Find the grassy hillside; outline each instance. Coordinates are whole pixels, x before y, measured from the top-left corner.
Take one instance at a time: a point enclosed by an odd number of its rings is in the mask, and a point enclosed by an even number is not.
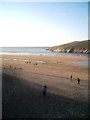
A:
[[[76,52],[74,51],[79,52],[81,52],[88,51],[89,53],[90,49],[88,46],[90,45],[90,40],[85,40],[83,41],[76,41],[69,43],[58,46],[55,46],[51,48],[52,51],[61,52],[65,52],[66,50],[66,52],[72,49],[72,51]]]

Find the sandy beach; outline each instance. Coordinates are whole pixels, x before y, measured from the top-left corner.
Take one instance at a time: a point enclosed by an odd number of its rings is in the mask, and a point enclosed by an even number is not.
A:
[[[3,92],[3,117],[16,117],[14,116],[21,117],[26,117],[24,118],[30,117],[39,117],[43,118],[43,117],[47,118],[51,118],[51,116],[54,118],[76,117],[87,117],[87,113],[88,109],[87,110],[88,102],[88,68],[86,67],[80,66],[82,65],[73,64],[73,62],[87,60],[87,58],[86,57],[78,56],[80,57],[74,56],[60,56],[40,55],[22,55],[16,54],[18,55],[11,54],[13,55],[7,54],[3,54],[2,57],[2,68],[3,76],[2,74]],[[12,106],[16,104],[16,97],[18,100],[18,105],[21,101],[26,102],[21,106],[19,105],[19,109],[17,106],[18,111],[21,109],[31,109],[27,111],[29,112],[22,111],[21,114],[16,113],[14,108],[14,110],[4,109],[8,107],[12,104]],[[46,98],[43,101],[41,91],[43,85],[47,85],[48,89]],[[77,84],[77,80],[78,76],[81,79],[80,84]],[[22,95],[26,97],[24,98],[28,100],[23,101]],[[10,101],[11,98],[5,96],[11,96],[14,102]],[[46,101],[45,106],[46,104],[46,107],[40,104],[45,104],[43,103]],[[50,108],[51,107],[50,111],[47,109],[49,104]],[[34,108],[27,107],[31,105],[32,104],[32,107],[36,107]],[[71,74],[72,76],[72,82],[70,79]],[[10,82],[15,82],[11,85]],[[35,98],[38,102],[35,103]],[[25,106],[26,103],[30,104],[27,106],[28,105]],[[39,105],[42,107],[38,109]],[[52,110],[55,108],[56,112]],[[33,103],[31,99],[34,99]],[[10,113],[9,111],[15,111]],[[6,81],[10,80],[9,83]],[[48,110],[47,112],[43,110]],[[42,112],[40,116],[40,114],[41,110]],[[6,102],[7,103],[9,104],[7,106]],[[32,110],[33,112],[33,116],[32,115]],[[19,97],[17,97],[18,95],[19,93]],[[34,104],[38,104],[38,106]],[[74,111],[79,111],[79,114],[78,112]],[[7,98],[8,100],[5,99]],[[64,100],[64,105],[63,103]],[[81,108],[79,107],[82,106]],[[39,111],[37,112],[34,111]]]

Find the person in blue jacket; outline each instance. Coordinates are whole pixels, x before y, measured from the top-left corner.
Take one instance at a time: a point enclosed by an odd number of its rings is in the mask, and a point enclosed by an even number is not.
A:
[[[47,85],[43,86],[42,91],[43,96],[46,96],[47,90],[47,86],[45,86]]]

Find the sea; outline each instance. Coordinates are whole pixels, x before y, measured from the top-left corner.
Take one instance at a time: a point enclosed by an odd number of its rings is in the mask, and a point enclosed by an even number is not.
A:
[[[90,54],[78,53],[61,53],[53,52],[49,50],[46,50],[50,47],[1,47],[0,50],[0,54],[3,54],[1,53],[6,54],[12,54],[10,53],[14,54],[18,54],[33,55],[53,55],[60,56],[58,55],[62,56],[60,55],[65,56],[83,56],[89,58],[90,58]],[[87,61],[72,62],[75,64],[80,64],[86,67],[90,66],[90,60],[85,60]]]

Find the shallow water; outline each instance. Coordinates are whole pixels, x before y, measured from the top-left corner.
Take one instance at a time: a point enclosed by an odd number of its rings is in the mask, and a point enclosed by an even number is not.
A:
[[[82,65],[85,67],[90,67],[90,60],[87,60],[83,61],[73,62],[73,64],[77,64]]]
[[[87,58],[90,58],[90,54],[88,55],[89,54],[77,53],[58,53],[47,50],[46,49],[50,47],[2,47],[2,49],[0,49],[0,53],[3,54],[1,53],[6,54],[12,54],[10,53],[16,54],[18,54],[22,55],[20,54],[31,55],[53,55],[60,56],[58,55],[67,56],[83,56]],[[89,60],[85,61],[73,62],[73,64],[79,64],[85,66],[83,67],[87,67],[90,66],[89,62],[90,64],[90,62],[87,61]],[[35,61],[34,62],[44,63],[42,62],[44,61],[37,61],[39,60]],[[4,60],[9,60],[11,59],[4,58]],[[16,58],[12,59],[15,60],[16,60]],[[28,60],[24,60],[25,61],[30,61]],[[24,61],[22,60],[20,60],[20,61]],[[1,57],[0,59],[1,61]]]

